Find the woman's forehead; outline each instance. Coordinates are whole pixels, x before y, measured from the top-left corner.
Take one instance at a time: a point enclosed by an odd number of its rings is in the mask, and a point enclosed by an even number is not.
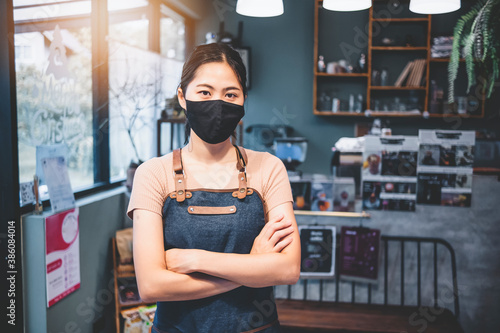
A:
[[[212,62],[210,63],[204,64],[199,67],[196,72],[192,82],[191,83],[197,85],[201,82],[209,84],[213,86],[216,85],[235,85],[239,87],[240,85],[238,78],[231,66],[225,62]]]

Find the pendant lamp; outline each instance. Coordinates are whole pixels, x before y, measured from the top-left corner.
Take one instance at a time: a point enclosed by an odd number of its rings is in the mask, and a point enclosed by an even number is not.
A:
[[[452,12],[460,9],[461,5],[460,0],[411,0],[409,7],[410,11],[420,14],[439,14]]]
[[[236,7],[236,12],[241,15],[255,17],[272,17],[281,15],[284,13],[284,9],[283,0],[238,0]]]
[[[372,6],[372,0],[323,0],[323,8],[334,11],[355,11],[367,9]]]

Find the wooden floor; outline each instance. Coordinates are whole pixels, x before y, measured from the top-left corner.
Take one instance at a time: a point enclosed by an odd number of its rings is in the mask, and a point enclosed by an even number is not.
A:
[[[403,333],[464,333],[453,314],[448,309],[441,309],[392,306],[325,302],[289,300],[276,300],[279,318],[283,333],[316,332],[372,332]]]

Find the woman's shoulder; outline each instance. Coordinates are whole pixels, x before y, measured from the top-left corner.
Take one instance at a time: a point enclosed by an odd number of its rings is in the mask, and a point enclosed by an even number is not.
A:
[[[140,174],[152,174],[160,178],[162,174],[166,176],[168,174],[168,170],[172,168],[172,159],[174,154],[170,153],[159,157],[154,157],[144,162],[138,167],[137,172]]]
[[[262,163],[264,162],[267,163],[281,163],[281,160],[274,155],[268,152],[264,152],[252,150],[247,148],[244,148],[246,153],[247,154],[249,163],[253,162],[254,161]]]
[[[264,152],[256,151],[249,149],[245,149],[248,157],[247,172],[251,174],[260,174],[264,178],[266,178],[273,174],[281,172],[285,169],[283,162],[279,158],[272,154],[268,152]]]

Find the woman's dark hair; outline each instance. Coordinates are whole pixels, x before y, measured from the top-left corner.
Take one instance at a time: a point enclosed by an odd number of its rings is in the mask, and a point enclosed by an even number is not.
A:
[[[194,50],[185,63],[183,67],[180,85],[179,85],[185,97],[187,88],[187,87],[194,78],[199,67],[205,64],[215,62],[226,62],[233,70],[238,79],[245,97],[247,96],[247,85],[246,87],[247,76],[246,69],[239,53],[229,45],[222,43],[213,43],[197,46]],[[190,133],[190,126],[186,117],[185,136],[185,144],[188,142]]]

